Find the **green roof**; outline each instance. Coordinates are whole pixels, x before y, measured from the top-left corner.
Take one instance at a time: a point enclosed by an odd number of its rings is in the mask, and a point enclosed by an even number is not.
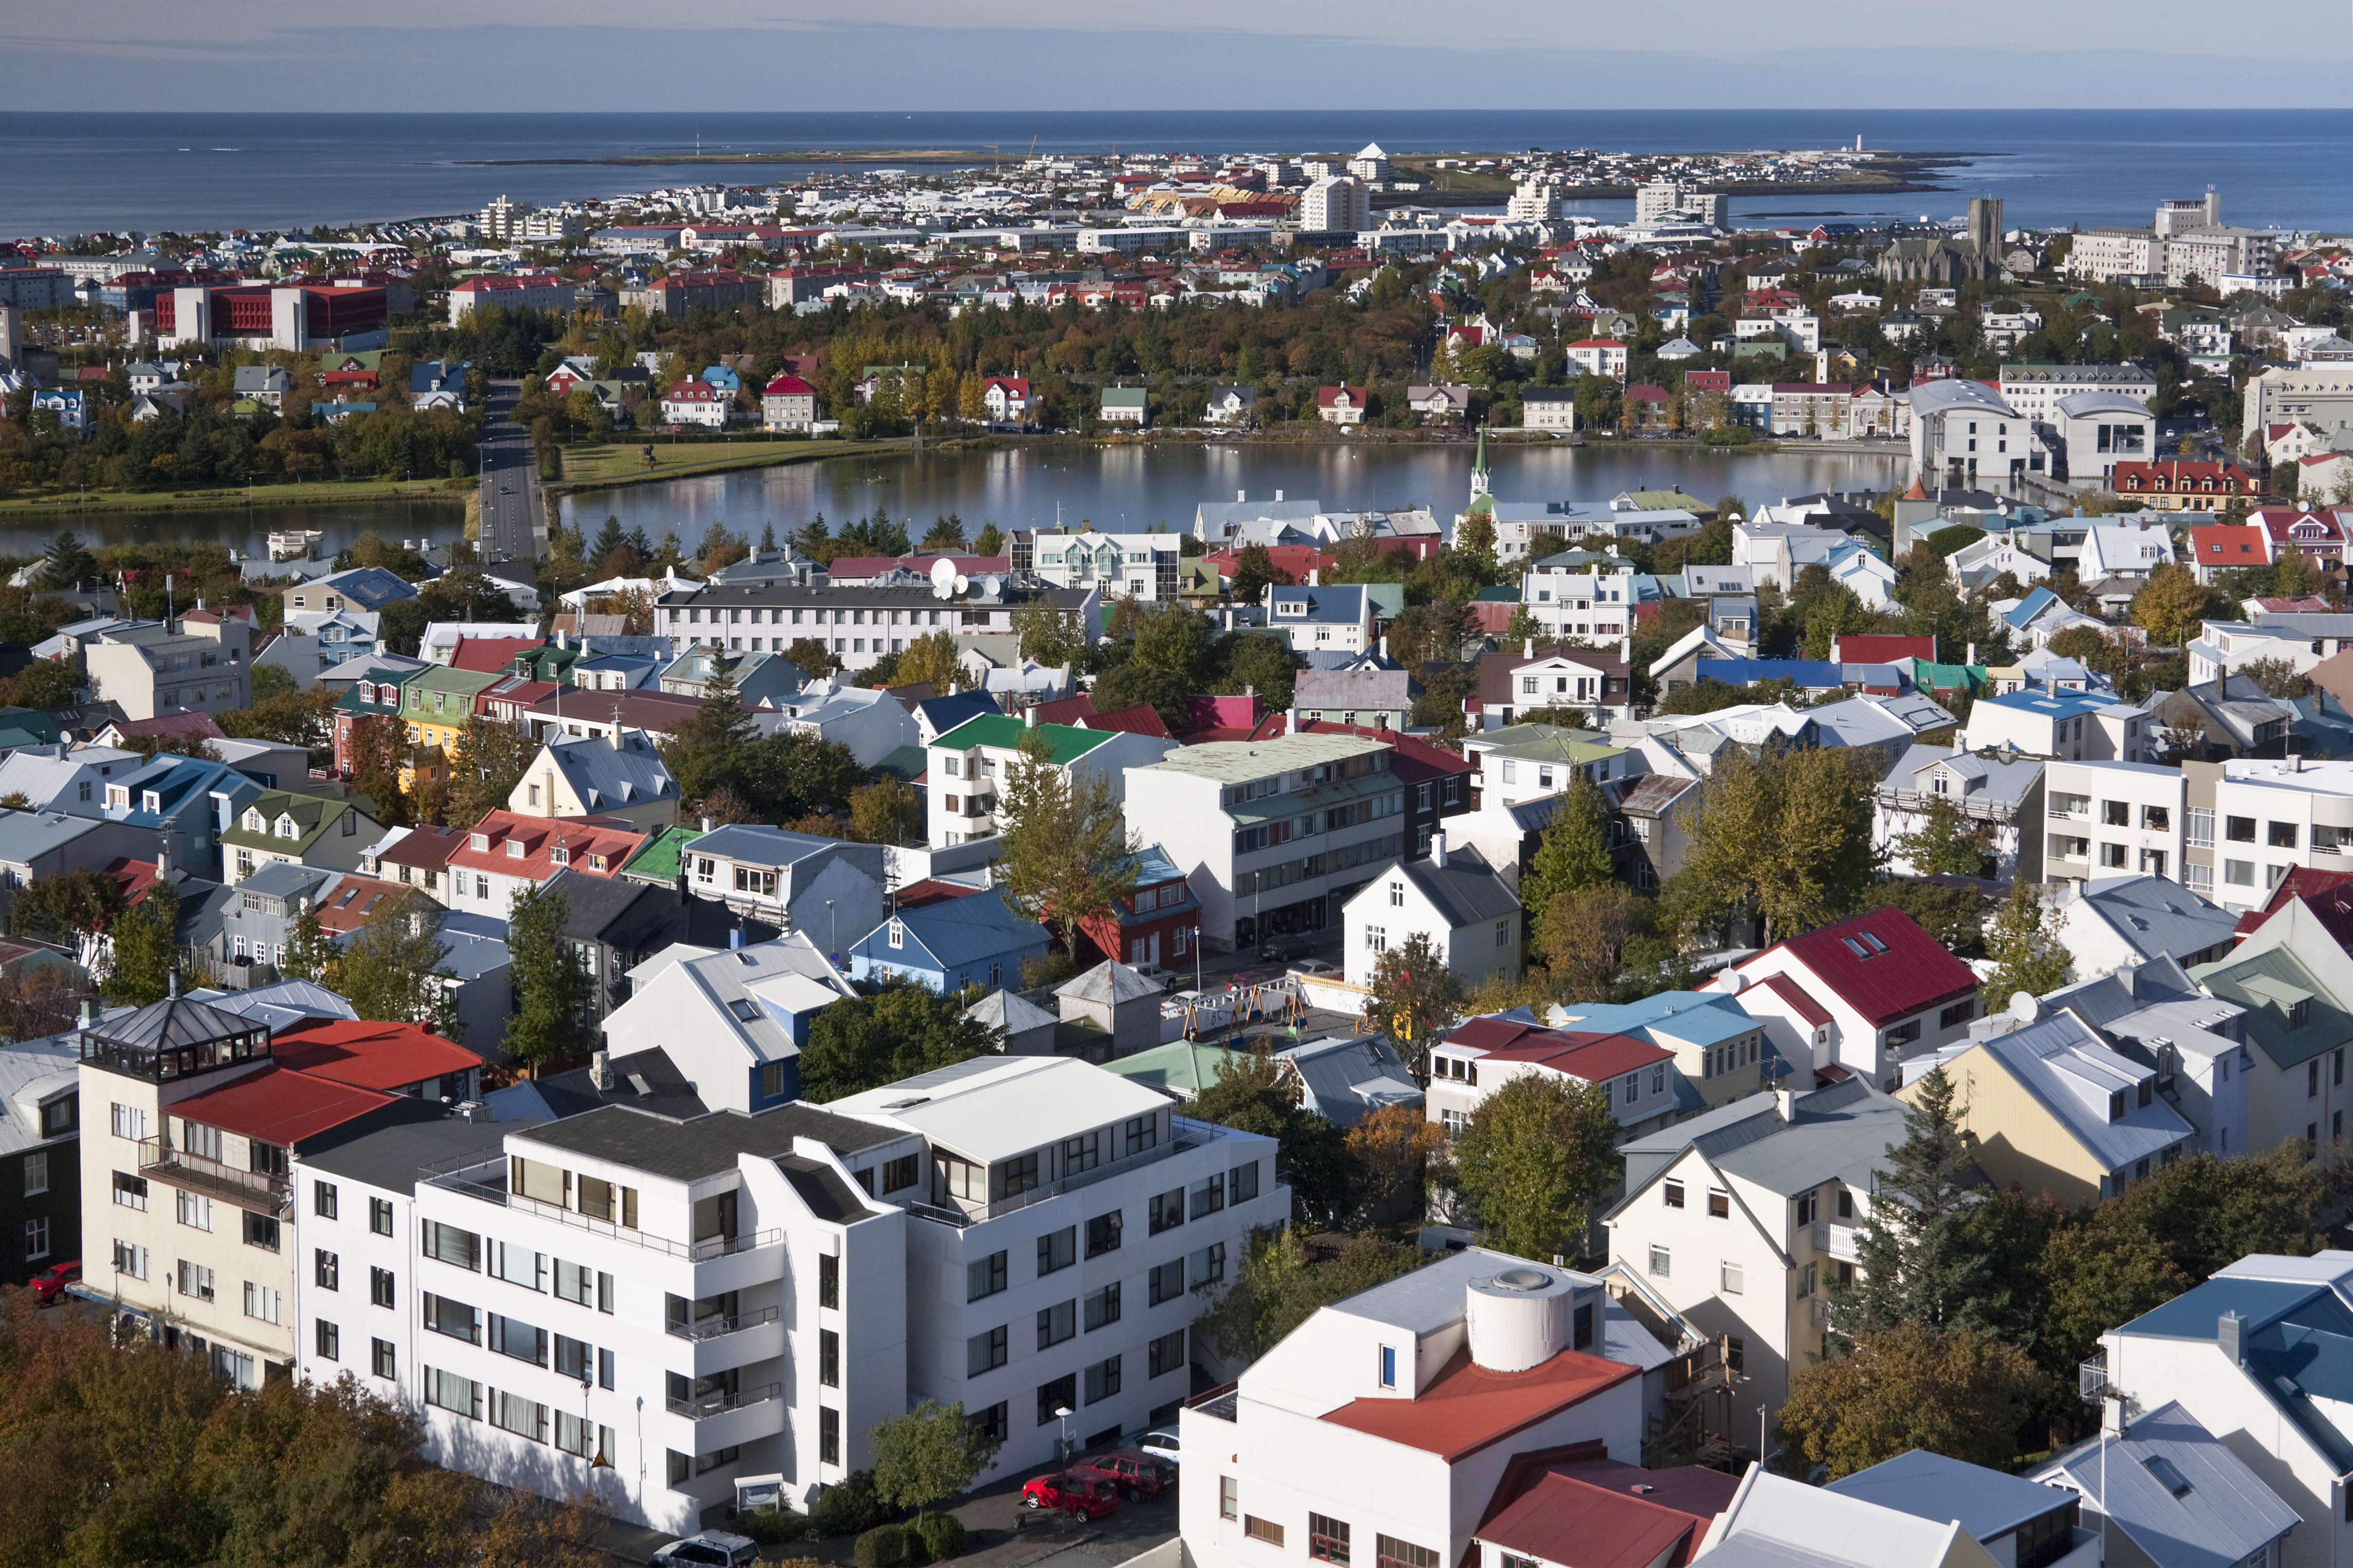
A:
[[[346,810],[372,809],[372,803],[358,795],[346,799],[281,790],[264,790],[238,812],[237,824],[218,836],[224,845],[265,848],[299,857],[342,817]],[[281,816],[290,816],[298,826],[298,836],[290,838],[275,836],[276,823]],[[246,811],[259,811],[267,826],[261,832],[249,831],[243,826]],[[363,826],[361,832],[374,832],[373,827]]]
[[[1148,389],[1142,387],[1115,387],[1103,388],[1102,404],[1105,406],[1143,407],[1147,404]]]
[[[1111,739],[1114,732],[1056,724],[1026,725],[1021,720],[1000,714],[980,714],[934,740],[933,749],[959,750],[989,747],[1010,751],[1019,749],[1026,735],[1033,733],[1046,740],[1051,749],[1049,760],[1058,765],[1067,765]]]
[[[1156,1089],[1176,1092],[1189,1099],[1215,1084],[1221,1065],[1246,1054],[1223,1047],[1180,1040],[1103,1064],[1105,1069]]]
[[[909,743],[895,749],[874,764],[871,771],[877,773],[885,773],[910,782],[923,775],[927,769],[928,760],[924,750],[920,744]]]
[[[405,715],[462,721],[470,714],[472,699],[483,689],[511,677],[511,669],[479,672],[436,665],[418,671],[401,685],[401,710]],[[425,706],[429,694],[447,693],[461,699],[454,713],[446,708],[437,712]]]
[[[1713,504],[1676,489],[1634,490],[1628,497],[1637,508],[1647,510],[1683,510],[1703,515],[1712,514],[1715,510]]]
[[[2280,1068],[2289,1068],[2318,1058],[2353,1034],[2353,1015],[2287,948],[2279,947],[2191,968],[2189,973],[2212,995],[2245,1007],[2245,1032]],[[2301,1025],[2290,1026],[2291,1009],[2297,1001],[2305,1004],[2306,1017]]]
[[[1912,659],[1915,688],[1925,690],[1949,690],[1965,689],[1974,691],[1983,687],[1987,679],[1988,666],[1932,662],[1915,658]]]
[[[1500,755],[1567,760],[1582,763],[1620,754],[1623,749],[1610,744],[1597,732],[1547,724],[1534,723],[1510,726],[1469,737]]]
[[[680,872],[683,846],[703,834],[699,826],[673,825],[655,832],[622,867],[618,875],[634,879],[657,883],[674,883]]]

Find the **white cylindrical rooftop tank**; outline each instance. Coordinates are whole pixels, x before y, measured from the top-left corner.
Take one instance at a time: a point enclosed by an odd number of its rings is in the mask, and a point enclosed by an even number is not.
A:
[[[1518,1373],[1544,1363],[1567,1346],[1574,1279],[1565,1273],[1529,1265],[1513,1268],[1470,1282],[1466,1290],[1466,1331],[1472,1361],[1483,1369],[1502,1373]]]

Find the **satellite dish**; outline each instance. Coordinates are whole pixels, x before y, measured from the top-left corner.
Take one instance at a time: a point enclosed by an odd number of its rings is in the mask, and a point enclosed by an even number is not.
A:
[[[993,600],[1000,596],[1004,586],[1004,580],[999,574],[990,574],[984,576],[981,581],[983,597]]]
[[[968,592],[969,583],[967,577],[960,574],[954,574],[951,567],[954,592],[959,595]]]
[[[929,574],[934,597],[944,599],[950,597],[953,591],[961,586],[961,582],[951,561],[944,558],[934,562]]]

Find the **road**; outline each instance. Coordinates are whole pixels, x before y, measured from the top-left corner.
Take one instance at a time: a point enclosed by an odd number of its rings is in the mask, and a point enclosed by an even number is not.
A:
[[[490,383],[481,448],[481,550],[484,560],[534,561],[547,555],[545,515],[529,433],[509,416],[520,395],[520,382],[503,381]]]

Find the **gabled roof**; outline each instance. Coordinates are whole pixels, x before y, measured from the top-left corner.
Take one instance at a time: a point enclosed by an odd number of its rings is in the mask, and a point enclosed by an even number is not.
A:
[[[173,1113],[202,1123],[288,1147],[376,1110],[397,1103],[396,1096],[288,1068],[269,1067],[238,1079],[225,1086],[174,1103]],[[479,1065],[479,1059],[469,1056],[468,1065]]]
[[[1388,868],[1375,870],[1366,885],[1368,889],[1387,879],[1403,878],[1427,899],[1451,930],[1459,930],[1519,913],[1520,902],[1510,883],[1476,849],[1466,846],[1444,854],[1442,865],[1437,855],[1421,860],[1398,862]]]
[[[1066,766],[1107,742],[1113,731],[1056,724],[1026,725],[1020,721],[1002,714],[989,713],[967,719],[954,729],[939,735],[931,744],[945,750],[966,750],[984,746],[1006,750],[1019,750],[1025,737],[1035,734],[1050,747],[1049,760],[1056,766]]]
[[[1556,1463],[1529,1478],[1508,1477],[1497,1494],[1498,1508],[1473,1532],[1477,1540],[1519,1555],[1571,1568],[1681,1568],[1703,1542],[1709,1525],[1730,1503],[1739,1482],[1733,1475],[1695,1466],[1651,1470],[1603,1458]]]
[[[1046,929],[1009,907],[1000,888],[901,912],[896,918],[903,929],[903,947],[893,948],[888,944],[889,920],[851,944],[848,952],[866,957],[871,963],[922,968],[935,966],[940,973],[950,973],[971,964],[1048,943]]]
[[[2147,874],[2102,879],[2095,878],[2081,886],[2075,897],[2086,911],[2094,913],[2141,958],[2188,958],[2230,940],[2239,919],[2177,882]]]
[[[274,1037],[271,1054],[280,1066],[359,1088],[388,1090],[480,1066],[482,1058],[450,1040],[412,1023],[320,1019],[289,1025]]]
[[[2211,1434],[2175,1401],[2133,1418],[2121,1435],[2091,1439],[2059,1455],[2042,1472],[2071,1484],[2086,1498],[2097,1500],[2111,1526],[2126,1534],[2158,1568],[2234,1568],[2295,1527],[2300,1518],[2228,1445]]]
[[[2245,1007],[2244,1031],[2277,1068],[2293,1068],[2319,1057],[2353,1036],[2353,1014],[2285,945],[2198,966],[2190,972],[2211,994]],[[2300,1007],[2304,1016],[2301,1023],[2292,1022]]]
[[[2113,1331],[2121,1335],[2214,1343],[2221,1318],[2228,1312],[2238,1318],[2247,1380],[2263,1392],[2279,1412],[2340,1474],[2353,1469],[2353,1442],[2316,1399],[2336,1405],[2353,1402],[2353,1313],[2330,1285],[2216,1276]]]
[[[623,728],[607,737],[554,737],[544,743],[541,759],[554,762],[577,797],[591,813],[678,797],[678,788],[658,750],[643,731]],[[524,775],[527,781],[540,769],[537,765]]]
[[[1900,909],[1886,905],[1776,944],[1803,964],[1826,987],[1867,1021],[1878,1026],[1976,993],[1978,984],[1975,973]],[[1766,955],[1760,953],[1739,965],[1745,971]]]

